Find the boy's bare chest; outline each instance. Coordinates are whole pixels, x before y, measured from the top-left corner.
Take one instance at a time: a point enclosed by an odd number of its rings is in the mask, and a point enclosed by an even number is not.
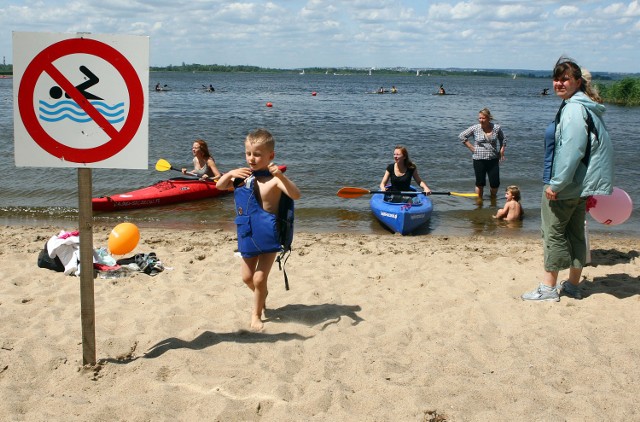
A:
[[[258,190],[260,199],[262,204],[262,208],[266,211],[273,213],[277,212],[281,193],[277,186],[276,181],[272,179],[265,182],[256,181],[256,189]]]

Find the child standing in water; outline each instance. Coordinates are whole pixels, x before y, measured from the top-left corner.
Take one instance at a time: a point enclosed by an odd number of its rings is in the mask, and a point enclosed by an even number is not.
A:
[[[504,207],[498,211],[494,218],[501,219],[507,221],[512,221],[521,220],[524,216],[524,214],[520,202],[521,196],[519,187],[514,185],[506,187],[505,197],[507,201]]]
[[[253,308],[251,316],[251,329],[260,331],[263,327],[262,316],[267,294],[267,282],[270,271],[277,255],[281,248],[278,236],[278,211],[281,195],[285,194],[295,201],[302,195],[297,187],[272,161],[275,156],[275,142],[273,136],[266,129],[258,129],[249,133],[245,141],[245,154],[248,167],[239,168],[226,173],[217,182],[217,189],[225,189],[235,186],[234,195],[239,251],[242,257],[241,276],[244,282],[253,292]]]

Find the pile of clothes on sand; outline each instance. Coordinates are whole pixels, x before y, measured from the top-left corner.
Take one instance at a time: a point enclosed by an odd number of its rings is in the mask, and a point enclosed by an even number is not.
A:
[[[62,231],[58,234],[53,236],[45,243],[43,250],[39,252],[37,263],[39,267],[61,272],[67,275],[80,276],[80,244],[79,231]],[[93,250],[93,269],[100,278],[116,278],[123,277],[135,272],[140,272],[153,276],[164,270],[164,266],[154,252],[144,253],[139,253],[127,258],[115,259],[110,255],[104,246]]]

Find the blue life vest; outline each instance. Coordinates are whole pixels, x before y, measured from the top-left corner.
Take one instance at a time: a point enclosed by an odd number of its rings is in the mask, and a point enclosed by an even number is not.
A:
[[[282,250],[282,246],[279,239],[278,228],[278,220],[277,216],[264,210],[258,201],[255,194],[255,177],[251,176],[245,180],[244,185],[236,188],[234,191],[234,198],[236,215],[235,222],[237,226],[238,249],[242,257],[254,257],[266,253],[278,252]]]

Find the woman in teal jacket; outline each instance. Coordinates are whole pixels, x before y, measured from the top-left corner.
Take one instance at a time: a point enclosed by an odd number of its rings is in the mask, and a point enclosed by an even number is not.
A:
[[[544,276],[537,289],[522,295],[522,300],[559,301],[559,292],[578,300],[582,298],[579,286],[582,269],[586,263],[587,250],[585,232],[586,198],[592,195],[610,195],[613,189],[613,148],[602,117],[605,109],[597,92],[591,85],[591,75],[582,69],[572,60],[562,57],[556,63],[553,73],[553,86],[556,93],[563,101],[554,121],[545,132],[545,156],[543,177],[544,187],[541,205],[541,228],[544,250]],[[569,268],[569,278],[556,288],[559,271]]]

